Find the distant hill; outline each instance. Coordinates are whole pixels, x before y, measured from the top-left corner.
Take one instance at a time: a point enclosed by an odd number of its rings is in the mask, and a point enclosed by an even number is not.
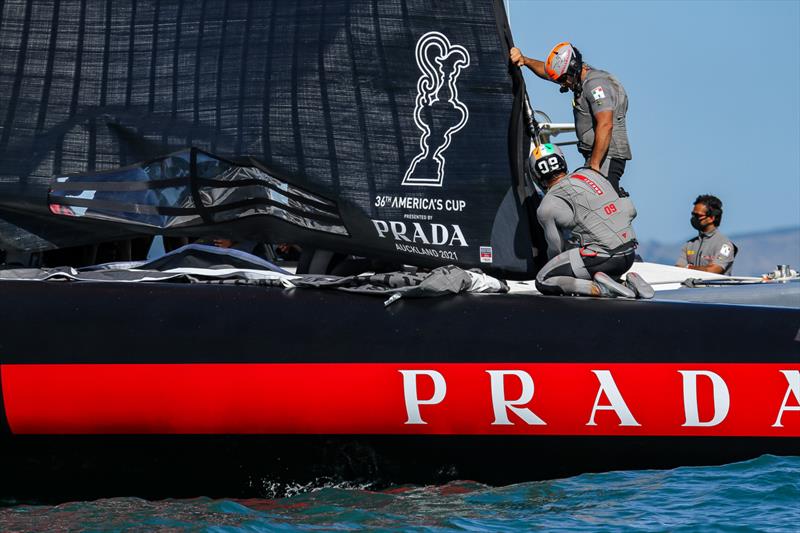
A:
[[[728,235],[739,248],[734,265],[733,272],[738,275],[758,275],[775,270],[776,264],[790,264],[795,270],[800,270],[800,228],[794,227],[746,234]],[[667,244],[651,241],[641,243],[637,251],[645,261],[667,264],[674,264],[684,242]]]

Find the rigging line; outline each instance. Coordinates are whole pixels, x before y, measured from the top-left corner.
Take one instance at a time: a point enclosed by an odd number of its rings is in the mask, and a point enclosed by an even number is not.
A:
[[[532,138],[537,146],[542,143],[541,142],[538,123],[535,119],[533,110],[528,96],[527,91],[524,100],[524,111],[526,115],[526,120]],[[511,0],[503,0],[506,8],[506,15],[509,29],[513,35],[511,8]],[[524,69],[519,67],[521,72],[524,77]]]

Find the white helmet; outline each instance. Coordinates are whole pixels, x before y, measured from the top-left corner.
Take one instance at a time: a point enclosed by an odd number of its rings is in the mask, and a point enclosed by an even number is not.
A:
[[[532,150],[530,157],[530,163],[533,175],[537,185],[544,190],[554,175],[561,173],[566,173],[568,170],[567,162],[563,153],[557,145],[548,143],[537,146]]]

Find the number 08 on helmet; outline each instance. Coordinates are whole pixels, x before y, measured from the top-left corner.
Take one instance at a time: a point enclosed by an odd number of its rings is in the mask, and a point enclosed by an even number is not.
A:
[[[550,180],[555,176],[561,173],[566,173],[568,169],[565,157],[559,147],[553,144],[547,143],[534,147],[530,156],[530,164],[533,176],[538,186],[544,190],[546,189]]]

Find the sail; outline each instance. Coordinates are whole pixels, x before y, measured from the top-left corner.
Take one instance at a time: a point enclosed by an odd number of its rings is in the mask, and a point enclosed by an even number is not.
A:
[[[110,0],[103,2],[44,0],[5,0],[0,19],[0,248],[43,250],[141,234],[218,235],[275,242],[288,242],[425,266],[448,264],[488,269],[508,276],[524,276],[536,271],[528,210],[536,198],[526,198],[521,169],[529,142],[522,124],[524,88],[520,72],[507,61],[511,39],[502,0],[460,0],[455,2],[354,0],[293,2],[257,0]]]

